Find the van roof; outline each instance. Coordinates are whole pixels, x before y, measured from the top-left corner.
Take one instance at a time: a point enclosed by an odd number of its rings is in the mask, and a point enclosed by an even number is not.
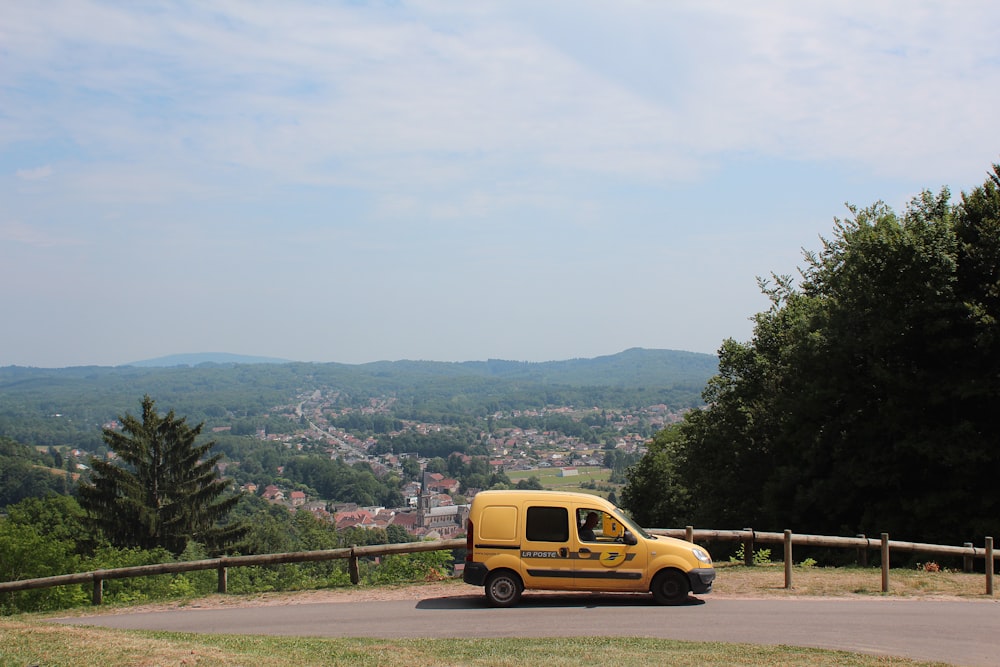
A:
[[[612,508],[617,508],[614,504],[602,497],[591,494],[577,492],[546,490],[518,490],[497,489],[478,492],[473,498],[473,503],[480,499],[484,500],[494,500],[500,498],[505,498],[510,502],[545,499],[549,501],[582,502],[590,502],[596,505]]]

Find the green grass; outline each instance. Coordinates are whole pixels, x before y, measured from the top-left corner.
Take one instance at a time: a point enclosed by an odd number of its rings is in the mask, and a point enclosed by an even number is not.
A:
[[[523,639],[425,639],[393,640],[352,638],[336,639],[217,635],[136,631],[50,625],[38,620],[0,619],[0,667],[100,665],[104,667],[169,665],[230,666],[244,665],[289,667],[337,665],[395,667],[462,665],[543,665],[554,667],[654,664],[697,667],[736,665],[833,667],[838,666],[907,666],[939,664],[798,647],[688,642],[643,638],[598,637]]]
[[[536,470],[522,471],[510,471],[506,473],[509,479],[515,483],[521,480],[525,480],[532,476],[538,477],[543,487],[552,490],[583,490],[579,488],[581,483],[593,481],[600,483],[607,484],[611,473],[610,469],[595,466],[591,467],[578,467],[578,475],[566,477],[559,477],[560,468],[541,468]]]

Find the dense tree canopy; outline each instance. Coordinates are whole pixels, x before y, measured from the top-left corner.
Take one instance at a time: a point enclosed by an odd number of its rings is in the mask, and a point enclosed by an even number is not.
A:
[[[93,482],[80,485],[80,502],[94,526],[116,546],[149,549],[160,546],[179,555],[191,540],[218,549],[242,534],[240,526],[221,527],[221,523],[238,500],[238,496],[225,494],[230,482],[219,479],[214,469],[220,455],[207,456],[214,443],[194,444],[202,426],[189,427],[184,418],[177,418],[172,411],[163,417],[156,413],[153,400],[147,395],[143,398],[141,420],[131,415],[121,416],[122,432],[104,428],[103,437],[108,446],[117,456],[117,460],[109,461],[92,458]]]
[[[705,525],[850,534],[889,532],[905,539],[959,543],[1000,533],[1000,495],[994,482],[1000,470],[1000,180],[1000,164],[985,183],[953,204],[948,191],[916,197],[900,217],[883,203],[852,211],[849,219],[836,221],[834,233],[818,253],[806,253],[800,287],[783,275],[760,283],[773,306],[755,317],[754,338],[746,344],[728,340],[720,348],[720,370],[703,393],[709,408],[693,413],[668,433],[657,437],[646,456],[632,472],[622,500],[646,525]]]
[[[295,456],[284,465],[284,479],[293,484],[302,485],[308,488],[310,494],[335,502],[353,502],[363,506],[382,505],[392,507],[401,506],[404,502],[398,487],[398,478],[392,477],[386,480],[379,479],[367,463],[361,462],[350,465],[341,460],[335,460],[314,456]]]
[[[55,462],[51,456],[47,457],[40,455],[31,448],[4,437],[0,437],[0,508],[20,501],[26,498],[39,497],[52,493],[64,493],[72,486],[68,473],[62,475],[55,467]]]

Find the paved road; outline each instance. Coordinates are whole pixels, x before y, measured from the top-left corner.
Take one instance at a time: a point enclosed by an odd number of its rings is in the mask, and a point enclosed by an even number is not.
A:
[[[907,657],[970,666],[1000,666],[1000,602],[885,599],[769,599],[745,600],[708,597],[681,607],[660,607],[641,596],[526,596],[518,607],[511,609],[486,608],[481,595],[421,599],[420,600],[306,604],[218,609],[193,609],[59,619],[60,623],[85,624],[128,629],[149,629],[188,632],[339,637],[525,637],[610,635],[654,637],[684,640],[794,645]]]

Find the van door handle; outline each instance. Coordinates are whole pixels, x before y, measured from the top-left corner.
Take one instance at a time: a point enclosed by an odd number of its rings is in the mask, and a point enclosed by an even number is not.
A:
[[[579,553],[584,553],[588,554],[592,553],[591,550],[585,547],[581,547],[579,550]]]

